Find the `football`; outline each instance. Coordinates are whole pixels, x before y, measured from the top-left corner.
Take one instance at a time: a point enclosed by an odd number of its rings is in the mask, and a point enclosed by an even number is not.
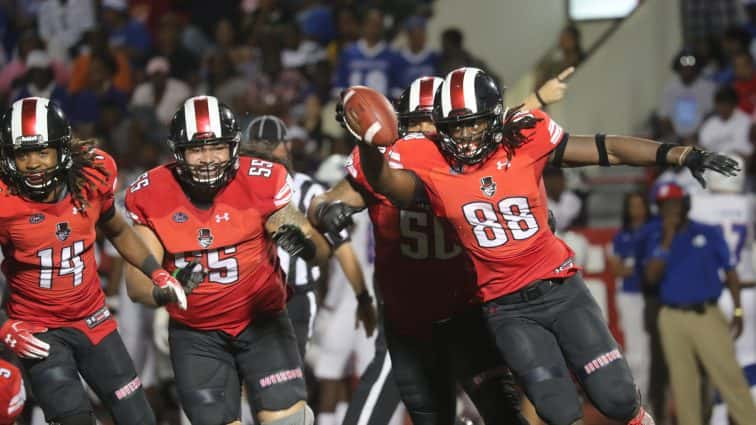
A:
[[[395,110],[387,98],[377,91],[365,86],[352,86],[346,90],[343,96],[344,118],[349,129],[355,137],[375,145],[384,146],[391,145],[398,137],[398,124]]]

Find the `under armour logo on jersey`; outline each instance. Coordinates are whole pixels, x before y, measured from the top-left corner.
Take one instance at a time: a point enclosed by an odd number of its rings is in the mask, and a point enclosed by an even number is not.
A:
[[[481,178],[481,190],[486,196],[491,197],[495,194],[496,190],[496,183],[491,176]]]
[[[64,241],[67,240],[71,233],[71,230],[68,223],[67,222],[63,222],[61,223],[57,223],[56,228],[56,236],[60,241]]]
[[[507,169],[511,167],[511,162],[508,160],[504,161],[500,161],[500,160],[496,162],[497,170]]]
[[[206,249],[213,243],[214,238],[209,228],[202,228],[198,230],[198,241],[201,247]]]
[[[229,213],[227,212],[226,212],[222,214],[217,214],[215,215],[215,219],[216,223],[220,223],[222,221],[229,221],[230,219]]]
[[[11,348],[15,348],[15,347],[17,343],[16,339],[15,339],[10,335],[6,335],[5,340],[4,339],[5,344]]]

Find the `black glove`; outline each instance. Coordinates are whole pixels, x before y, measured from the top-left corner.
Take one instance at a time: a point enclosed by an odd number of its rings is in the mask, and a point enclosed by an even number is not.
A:
[[[186,294],[191,294],[194,289],[202,282],[203,282],[206,276],[206,272],[202,264],[195,260],[185,266],[174,271],[173,275],[182,285]]]
[[[556,222],[555,217],[553,211],[549,209],[548,212],[548,225],[552,232],[553,233],[557,232],[556,231]]]
[[[296,256],[308,262],[315,257],[315,246],[313,241],[305,236],[301,229],[294,225],[286,224],[279,227],[274,234],[272,239],[276,244],[287,252],[291,256]]]
[[[706,183],[703,177],[704,170],[712,170],[726,176],[735,176],[741,171],[736,161],[724,155],[713,152],[709,152],[699,148],[694,147],[686,156],[684,159],[683,165],[689,169],[694,178],[700,183],[702,187],[706,188]]]
[[[318,208],[316,215],[320,231],[321,229],[329,243],[334,249],[349,240],[347,229],[353,225],[352,215],[362,210],[364,208],[356,208],[339,201],[334,202],[321,204]]]

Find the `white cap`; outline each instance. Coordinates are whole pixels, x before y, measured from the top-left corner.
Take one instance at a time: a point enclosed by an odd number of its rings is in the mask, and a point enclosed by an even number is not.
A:
[[[734,154],[726,154],[728,156],[736,161],[741,170],[737,175],[731,177],[725,176],[717,172],[709,170],[705,173],[705,178],[707,182],[707,186],[710,191],[715,192],[743,193],[745,189],[745,161],[741,156]]]
[[[161,56],[151,58],[147,64],[146,71],[146,75],[152,75],[156,73],[161,72],[166,74],[170,72],[170,64],[167,59]]]
[[[27,69],[38,68],[48,68],[51,64],[51,60],[49,56],[45,51],[41,50],[33,50],[28,53],[25,64]]]

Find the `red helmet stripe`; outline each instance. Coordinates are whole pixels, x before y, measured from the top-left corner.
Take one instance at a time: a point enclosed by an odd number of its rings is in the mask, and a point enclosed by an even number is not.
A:
[[[433,78],[429,78],[421,80],[420,85],[420,90],[419,103],[418,107],[423,108],[432,108],[433,104],[435,87]]]
[[[34,136],[40,134],[37,130],[37,98],[29,98],[23,100],[22,104],[21,123],[21,136]]]
[[[451,76],[449,89],[451,97],[451,110],[463,109],[467,106],[465,105],[464,84],[464,79],[466,71],[463,69],[455,71]]]
[[[196,127],[196,133],[206,133],[212,131],[210,120],[210,114],[209,110],[208,99],[203,97],[194,100],[194,108]]]

